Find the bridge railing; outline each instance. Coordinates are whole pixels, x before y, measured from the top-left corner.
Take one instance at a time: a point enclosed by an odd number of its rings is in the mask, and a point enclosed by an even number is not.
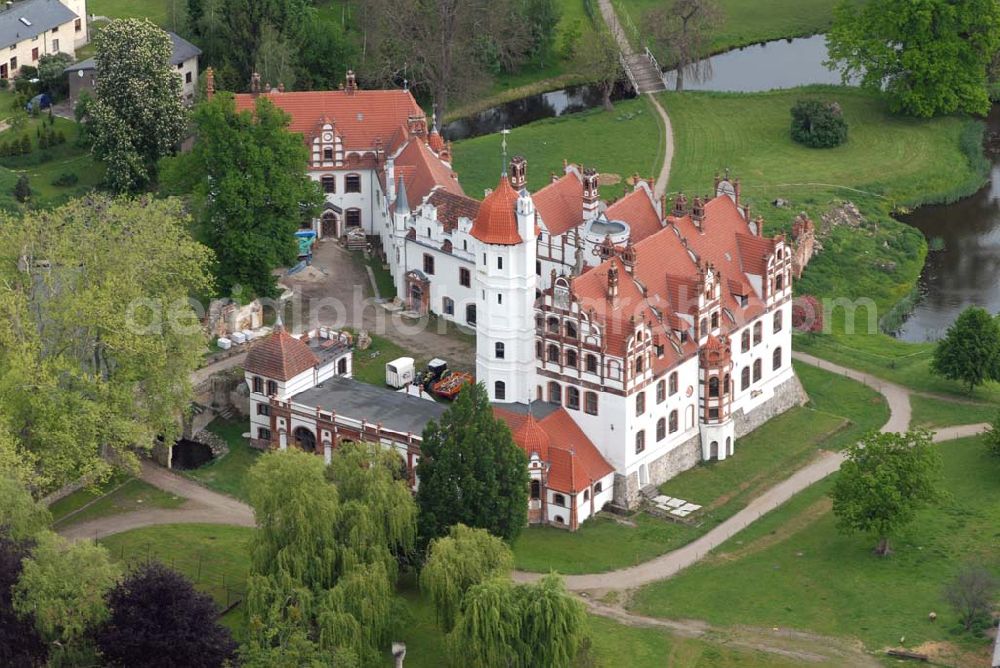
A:
[[[635,77],[624,54],[620,50],[619,54],[619,58],[621,65],[632,88],[635,93],[639,93],[639,87]]]
[[[654,55],[651,51],[647,45],[644,50],[645,54],[647,58],[656,69],[659,73],[663,71]]]

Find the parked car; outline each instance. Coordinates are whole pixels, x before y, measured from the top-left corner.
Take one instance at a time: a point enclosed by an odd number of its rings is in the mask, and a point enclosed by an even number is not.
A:
[[[52,105],[51,97],[46,93],[42,93],[35,96],[27,103],[25,108],[27,112],[38,111],[50,108]]]

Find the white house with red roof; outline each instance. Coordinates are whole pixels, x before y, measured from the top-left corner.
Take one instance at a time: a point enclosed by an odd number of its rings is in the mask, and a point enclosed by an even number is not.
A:
[[[309,174],[330,188],[321,231],[339,234],[359,225],[388,263],[401,298],[412,311],[432,312],[477,330],[476,375],[532,466],[531,521],[574,528],[610,501],[622,508],[634,507],[642,493],[702,461],[721,460],[738,453],[738,438],[807,398],[791,366],[791,313],[793,250],[782,235],[764,236],[763,224],[741,200],[739,180],[716,178],[713,194],[703,197],[674,196],[670,209],[648,181],[636,178],[631,191],[613,203],[600,200],[597,171],[571,164],[534,194],[527,189],[526,160],[517,156],[482,201],[465,195],[451,166],[451,151],[407,91],[359,91],[350,74],[344,90],[321,93],[268,92],[269,98],[290,114],[312,149]],[[248,359],[248,384],[258,377],[277,386],[262,393],[255,433],[269,436],[273,446],[361,437],[398,448],[413,477],[423,426],[443,409],[437,404],[349,381],[349,372],[326,375],[280,330],[270,352]],[[344,178],[360,176],[362,189],[343,192]],[[240,97],[249,106],[254,94]]]

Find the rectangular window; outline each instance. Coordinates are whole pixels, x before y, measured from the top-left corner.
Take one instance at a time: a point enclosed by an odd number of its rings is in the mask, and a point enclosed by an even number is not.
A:
[[[502,270],[503,268],[503,257],[498,255],[497,260],[497,266],[498,270]]]
[[[267,440],[269,441],[271,437],[271,433],[269,429],[261,427],[262,428],[258,428],[258,438],[262,440]]]
[[[348,209],[345,213],[345,222],[348,227],[357,227],[361,226],[361,209]]]
[[[10,70],[13,72],[17,70],[18,69],[17,62],[17,58],[15,57],[10,59]]]
[[[252,380],[252,387],[254,393],[263,393],[263,379],[260,377],[254,377]]]
[[[454,315],[454,300],[448,297],[443,297],[443,310],[446,315]]]
[[[434,274],[434,257],[429,254],[423,254],[423,270],[425,274],[432,275]]]
[[[58,32],[59,28],[59,26],[55,26],[57,27],[52,28],[51,32],[54,34]]]
[[[321,182],[324,193],[332,194],[336,193],[336,177],[333,175],[325,175],[321,177]]]
[[[502,293],[498,293],[497,296],[497,302],[498,304],[502,304]]]
[[[332,161],[334,158],[334,151],[332,147],[327,147],[323,149],[323,156],[325,161]],[[360,193],[360,185],[358,191]]]
[[[585,413],[592,415],[598,415],[598,397],[596,393],[592,392],[587,392],[585,395]]]
[[[354,174],[350,174],[345,177],[345,192],[350,193],[361,193],[361,179],[360,175]]]
[[[188,71],[185,75],[185,83],[187,84],[191,84],[192,82],[192,73]]]
[[[270,415],[269,407],[270,408],[269,404],[263,403],[257,403],[257,415],[266,416]]]
[[[58,52],[59,50],[59,40],[57,39],[53,39],[52,42],[52,51],[54,52]]]
[[[636,415],[642,415],[645,411],[645,392],[639,392],[636,396]]]
[[[32,61],[37,61],[39,58],[39,51],[37,47],[36,47],[32,49]]]
[[[471,287],[471,273],[468,268],[461,267],[463,268],[459,268],[459,281],[461,286],[466,287]]]
[[[82,19],[78,18],[77,17],[74,24],[75,32],[81,32],[82,30]]]
[[[644,430],[640,430],[636,435],[635,440],[635,450],[636,454],[643,452],[645,448],[645,434]]]

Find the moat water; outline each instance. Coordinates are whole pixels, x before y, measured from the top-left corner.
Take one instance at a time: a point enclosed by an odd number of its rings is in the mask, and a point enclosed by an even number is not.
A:
[[[907,341],[922,342],[940,338],[961,310],[970,305],[983,306],[993,313],[1000,312],[1000,156],[993,152],[993,167],[988,184],[973,196],[949,205],[923,207],[901,219],[922,231],[936,250],[930,252],[919,282],[920,299],[896,336]],[[706,59],[702,78],[685,77],[685,89],[727,92],[756,92],[814,84],[841,84],[839,73],[826,69],[827,51],[824,35],[776,41],[740,48]],[[538,120],[586,110],[601,105],[601,95],[594,86],[578,86],[526,98],[488,109],[471,117],[454,121],[442,130],[449,139],[459,139],[493,133]],[[1000,107],[995,107],[988,120],[991,137],[1000,138]],[[676,74],[667,71],[664,75],[668,88],[673,89]],[[616,91],[616,99],[626,97],[625,91]]]

